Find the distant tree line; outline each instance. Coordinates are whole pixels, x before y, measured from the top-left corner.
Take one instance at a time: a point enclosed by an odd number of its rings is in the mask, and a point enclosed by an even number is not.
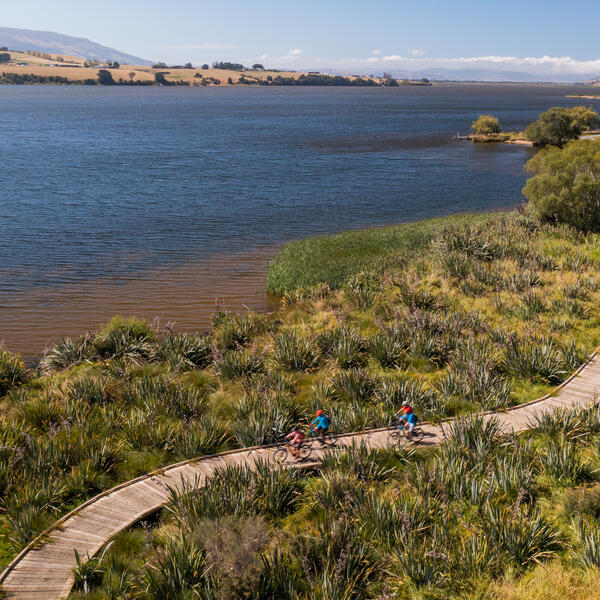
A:
[[[132,71],[129,74],[129,79],[125,79],[121,77],[115,81],[111,72],[105,69],[99,69],[96,79],[86,79],[83,84],[90,85],[115,86],[151,86],[158,82],[155,75],[155,81],[149,80],[135,80],[136,73]],[[164,74],[157,73],[156,75],[162,75],[164,78]]]
[[[53,56],[47,53],[37,51],[27,50],[26,53],[27,54],[31,56],[35,56],[47,60],[58,62],[64,62],[64,58],[60,56]]]
[[[0,76],[0,84],[22,85],[27,84],[48,84],[69,85],[75,83],[82,83],[80,82],[74,82],[64,77],[58,76],[42,76],[30,74],[8,73],[3,72]]]
[[[217,61],[212,63],[213,68],[216,69],[226,70],[243,71],[247,68],[242,64],[238,63],[226,62]]]
[[[151,67],[154,69],[164,69],[168,68],[173,69],[192,69],[194,68],[191,62],[188,62],[183,65],[177,65],[167,66],[167,64],[166,63],[161,61],[156,63]],[[208,65],[206,65],[206,68],[208,68]],[[201,68],[205,68],[204,66]]]
[[[376,81],[359,77],[357,78],[352,78],[336,75],[334,76],[322,74],[310,74],[306,75],[302,74],[298,78],[290,77],[284,77],[279,75],[275,77],[268,76],[266,81],[259,83],[262,85],[287,86],[375,86],[379,85]]]

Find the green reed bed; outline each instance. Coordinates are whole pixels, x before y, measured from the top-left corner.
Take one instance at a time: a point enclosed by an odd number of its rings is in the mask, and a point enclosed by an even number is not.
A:
[[[0,421],[0,561],[5,562],[59,516],[107,487],[173,462],[217,451],[276,441],[295,423],[308,421],[319,407],[328,411],[338,432],[388,426],[403,400],[411,402],[420,418],[433,420],[485,410],[499,410],[544,394],[574,371],[600,341],[600,248],[598,236],[540,222],[517,212],[436,219],[416,224],[312,239],[288,245],[269,271],[269,285],[286,293],[281,311],[271,315],[216,313],[211,331],[202,335],[165,330],[136,319],[115,318],[105,327],[78,340],[63,339],[48,351],[37,368],[28,370],[19,359],[4,350],[0,355],[1,416]],[[589,477],[589,463],[580,463],[563,446],[549,449],[547,462],[556,464],[555,478],[578,483]],[[333,590],[333,571],[318,583],[321,590]],[[509,465],[497,466],[506,479]],[[483,494],[475,481],[471,494]]]

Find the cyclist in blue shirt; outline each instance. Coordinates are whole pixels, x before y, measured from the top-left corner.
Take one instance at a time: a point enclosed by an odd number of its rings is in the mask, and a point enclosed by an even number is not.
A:
[[[330,420],[325,414],[323,410],[319,409],[316,413],[316,418],[310,423],[309,427],[312,432],[316,432],[322,444],[324,444],[325,440],[324,438],[328,431],[330,426]]]
[[[412,408],[407,400],[402,402],[402,409],[395,414],[398,418],[398,429],[403,429],[401,428],[406,427],[406,431],[408,439],[412,441],[412,433],[415,427],[418,422],[418,420]],[[405,425],[402,424],[401,421],[406,421]]]

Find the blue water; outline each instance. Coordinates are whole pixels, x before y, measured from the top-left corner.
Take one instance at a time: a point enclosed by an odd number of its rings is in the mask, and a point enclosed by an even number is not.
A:
[[[574,88],[537,86],[441,85],[428,88],[335,89],[317,88],[201,88],[197,89],[0,86],[0,302],[16,295],[25,299],[29,289],[54,288],[98,278],[144,277],[145,270],[183,265],[317,233],[415,220],[430,216],[514,206],[522,201],[521,190],[526,177],[523,168],[531,149],[498,145],[476,145],[450,139],[458,132],[467,133],[472,120],[482,113],[498,115],[505,129],[521,128],[550,106],[577,104],[563,95],[585,91]]]

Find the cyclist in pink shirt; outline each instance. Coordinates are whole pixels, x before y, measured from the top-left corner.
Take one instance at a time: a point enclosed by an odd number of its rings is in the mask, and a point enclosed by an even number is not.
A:
[[[298,455],[298,450],[299,446],[303,443],[305,439],[305,435],[301,428],[297,426],[294,426],[291,432],[287,435],[285,439],[289,440],[288,444],[291,452],[296,459]]]

